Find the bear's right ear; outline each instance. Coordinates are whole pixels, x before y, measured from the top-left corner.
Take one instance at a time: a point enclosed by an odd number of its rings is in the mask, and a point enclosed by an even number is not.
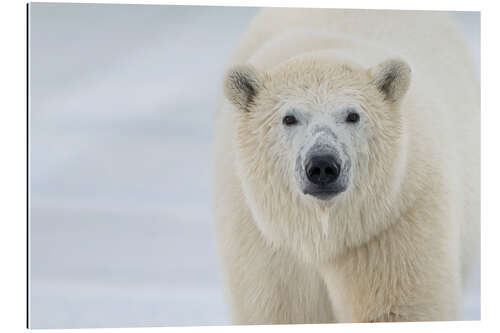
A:
[[[239,109],[243,111],[248,112],[251,105],[262,87],[262,80],[261,75],[253,66],[247,65],[238,65],[229,69],[225,76],[224,83],[224,92],[227,99]]]

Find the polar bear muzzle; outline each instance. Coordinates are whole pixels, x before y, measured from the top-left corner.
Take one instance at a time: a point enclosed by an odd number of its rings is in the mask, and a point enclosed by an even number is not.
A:
[[[321,200],[328,200],[345,191],[348,187],[351,169],[351,161],[349,156],[347,150],[342,148],[342,144],[330,128],[323,126],[313,131],[314,134],[308,142],[299,151],[296,162],[296,177],[299,187],[303,194],[312,196]]]
[[[317,198],[321,200],[328,200],[340,193],[345,191],[347,187],[345,180],[346,177],[340,177],[349,170],[343,170],[343,164],[344,164],[339,155],[334,149],[330,152],[311,152],[307,154],[303,166],[302,179],[303,187],[303,193]]]

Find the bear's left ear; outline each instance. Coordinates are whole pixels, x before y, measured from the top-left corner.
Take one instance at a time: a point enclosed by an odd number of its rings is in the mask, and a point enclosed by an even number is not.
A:
[[[227,99],[239,109],[243,111],[248,112],[251,105],[262,87],[262,75],[252,65],[236,65],[227,71],[224,81],[224,92]]]
[[[411,79],[411,70],[408,64],[404,60],[398,59],[390,59],[381,63],[370,69],[370,74],[376,87],[384,94],[386,100],[388,100],[393,103],[399,101],[406,93],[409,87]]]

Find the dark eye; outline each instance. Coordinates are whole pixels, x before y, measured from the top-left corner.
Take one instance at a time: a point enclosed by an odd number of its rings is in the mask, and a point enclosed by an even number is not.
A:
[[[356,112],[349,112],[349,113],[346,118],[346,122],[351,123],[357,123],[359,121],[360,117],[358,113]]]
[[[283,124],[287,126],[289,126],[293,125],[297,123],[297,119],[293,116],[292,115],[288,115],[283,118]]]

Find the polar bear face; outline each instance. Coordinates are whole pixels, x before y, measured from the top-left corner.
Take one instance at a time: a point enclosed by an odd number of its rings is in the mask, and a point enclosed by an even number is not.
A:
[[[410,83],[410,68],[403,60],[391,59],[369,69],[331,57],[306,56],[290,60],[268,72],[260,72],[252,66],[237,66],[229,70],[225,80],[225,95],[236,108],[237,169],[254,215],[264,232],[272,239],[278,240],[280,234],[288,234],[284,239],[288,240],[302,236],[322,224],[318,211],[335,211],[340,219],[342,213],[351,212],[368,200],[377,200],[373,196],[389,195],[397,181],[402,137],[402,114],[398,107]],[[290,220],[303,220],[302,227],[291,227]]]

